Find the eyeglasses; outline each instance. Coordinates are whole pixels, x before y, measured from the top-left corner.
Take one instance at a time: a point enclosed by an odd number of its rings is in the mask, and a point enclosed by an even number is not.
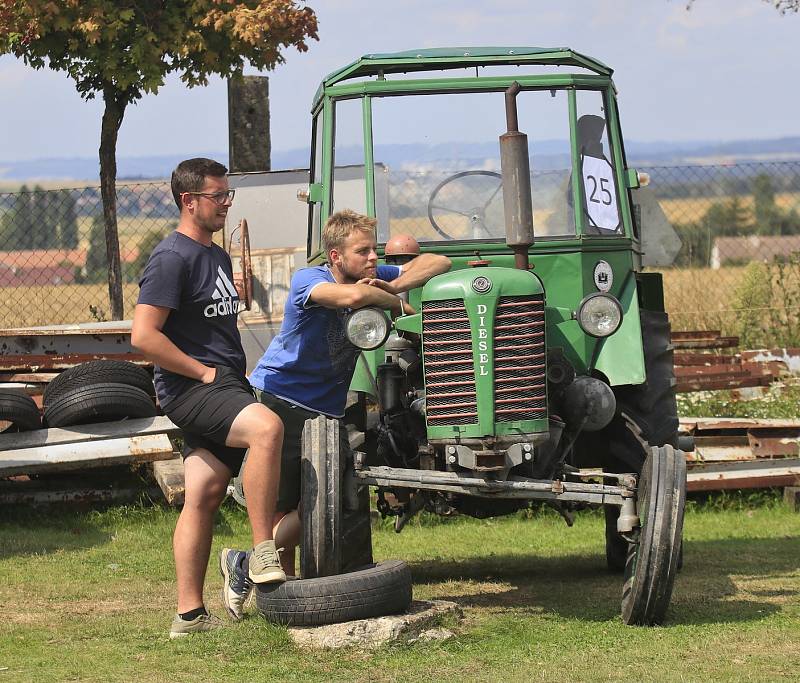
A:
[[[229,190],[215,193],[191,192],[187,192],[181,193],[181,196],[186,195],[192,195],[201,196],[211,200],[218,205],[223,205],[226,203],[232,203],[236,192],[233,188]]]

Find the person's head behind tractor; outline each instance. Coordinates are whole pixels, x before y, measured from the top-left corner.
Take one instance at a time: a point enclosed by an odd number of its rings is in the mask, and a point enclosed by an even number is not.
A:
[[[405,234],[399,234],[392,237],[386,242],[384,254],[385,254],[385,260],[387,264],[401,265],[411,260],[420,254],[420,248],[418,242],[413,236]]]
[[[375,237],[377,222],[375,218],[360,214],[349,209],[344,209],[331,215],[324,226],[322,233],[322,245],[330,263],[330,254],[332,250],[341,250],[344,246],[347,239],[353,233],[360,232]]]

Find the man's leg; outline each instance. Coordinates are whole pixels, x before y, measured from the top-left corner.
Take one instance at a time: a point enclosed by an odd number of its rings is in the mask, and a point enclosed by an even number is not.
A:
[[[203,587],[211,546],[214,516],[224,498],[231,475],[230,470],[207,450],[200,448],[192,451],[185,459],[185,502],[174,531],[173,544],[176,572],[178,596],[178,613],[182,614],[204,606]]]
[[[273,530],[281,461],[281,448],[283,440],[283,424],[276,414],[259,403],[251,403],[241,410],[231,425],[225,445],[242,448],[247,447],[249,451],[242,473],[243,490],[246,498],[248,515],[251,523],[254,547],[249,559],[248,576],[253,583],[281,582],[286,580],[286,576],[280,565],[280,558],[273,539]]]
[[[280,472],[281,450],[283,438],[283,425],[280,419],[271,411],[259,403],[252,403],[243,409],[234,420],[226,440],[226,445],[249,449],[242,475],[243,488],[247,502],[247,509],[251,524],[254,547],[262,541],[273,539],[273,522]]]
[[[273,529],[275,543],[278,548],[282,548],[280,559],[283,570],[289,576],[295,576],[296,549],[301,540],[301,524],[299,514],[299,510],[293,510],[289,512],[277,512]]]

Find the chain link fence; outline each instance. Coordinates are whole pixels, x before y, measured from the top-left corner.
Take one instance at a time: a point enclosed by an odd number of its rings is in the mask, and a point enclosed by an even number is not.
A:
[[[682,240],[682,247],[672,267],[664,269],[665,303],[675,329],[720,330],[723,334],[739,336],[741,348],[800,346],[800,161],[721,165],[656,167],[648,169],[660,206]]]
[[[19,192],[0,194],[0,309],[3,328],[8,328],[107,320],[110,316],[107,279],[107,263],[105,231],[99,187],[52,190],[23,186]],[[138,292],[137,280],[148,257],[156,244],[178,224],[178,212],[170,193],[169,182],[117,184],[117,214],[125,316],[131,317]]]
[[[742,346],[800,346],[800,161],[725,165],[647,167],[659,204],[683,242],[673,267],[664,268],[665,300],[675,329],[712,329],[740,337]],[[18,192],[0,194],[0,307],[4,328],[106,320],[109,316],[105,236],[99,187],[51,190],[24,187]],[[502,200],[497,169],[458,172],[454,183],[452,173],[392,170],[387,179],[392,233],[407,232],[424,239],[487,237],[467,232],[473,227],[470,218],[439,210],[438,206],[464,206],[464,195],[487,208],[482,224],[502,237]],[[130,317],[137,298],[137,279],[154,245],[177,225],[178,213],[166,182],[118,184],[118,216],[125,312]],[[562,199],[569,184],[569,171],[555,170],[537,174],[533,181],[537,232],[555,235],[568,233],[572,222],[571,210]]]

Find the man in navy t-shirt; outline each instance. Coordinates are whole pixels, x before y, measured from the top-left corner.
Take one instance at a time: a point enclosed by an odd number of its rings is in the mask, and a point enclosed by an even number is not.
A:
[[[252,555],[223,548],[219,566],[226,583],[222,598],[232,618],[241,618],[242,606],[253,584],[285,580],[272,536],[283,430],[281,420],[265,406],[258,403],[245,376],[245,356],[237,326],[239,296],[234,285],[230,257],[211,239],[223,226],[235,193],[229,187],[224,166],[209,159],[197,158],[181,162],[171,176],[172,193],[181,213],[178,228],[155,247],[142,275],[132,331],[132,342],[155,366],[155,387],[162,410],[182,429],[184,438],[185,502],[175,530],[173,542],[178,587],[178,610],[170,631],[171,639],[216,628],[222,623],[204,610],[203,587],[212,539],[213,518],[225,496],[230,477],[239,472],[246,450],[250,449],[243,476],[254,543]]]
[[[282,419],[284,426],[284,439],[277,509],[276,542],[284,548],[281,559],[284,570],[289,574],[294,574],[294,548],[300,540],[299,520],[296,512],[300,497],[300,445],[304,422],[321,414],[336,418],[344,417],[347,393],[360,351],[347,340],[343,322],[349,310],[372,305],[397,313],[414,311],[399,294],[423,284],[433,276],[450,270],[450,260],[441,255],[423,254],[402,265],[378,265],[376,249],[376,219],[344,210],[330,216],[323,229],[322,241],[328,264],[299,270],[293,276],[280,330],[250,375],[251,384],[262,391],[261,401]]]

